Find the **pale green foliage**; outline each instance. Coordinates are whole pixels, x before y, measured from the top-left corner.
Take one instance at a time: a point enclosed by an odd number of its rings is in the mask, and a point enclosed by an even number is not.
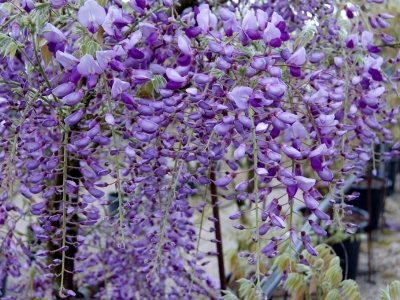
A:
[[[338,289],[333,289],[331,290],[330,290],[325,299],[326,300],[340,300],[342,299],[340,295],[340,293]]]
[[[393,281],[389,286],[389,294],[390,294],[392,299],[400,299],[400,281]]]
[[[222,290],[222,292],[224,295],[222,298],[222,299],[227,300],[239,300],[234,294],[229,291],[225,290]]]
[[[48,21],[50,16],[51,6],[50,8],[50,3],[42,3],[41,5],[37,5],[33,11],[32,11],[31,15],[36,27],[36,32],[41,32],[41,30],[45,25]]]
[[[86,54],[90,54],[91,55],[95,58],[95,52],[98,51],[102,51],[102,47],[94,40],[90,38],[91,37],[85,33],[87,33],[85,28],[81,26],[77,25],[74,29],[74,34],[80,36],[80,37],[76,42],[77,45],[79,45],[80,55],[77,56],[82,56]]]
[[[386,290],[382,289],[381,290],[381,299],[384,300],[396,300],[400,299],[400,281],[396,280],[387,285]]]
[[[296,270],[301,273],[307,273],[311,272],[311,268],[308,266],[302,264],[298,264],[297,266],[296,264]]]
[[[74,18],[74,15],[68,14],[64,14],[57,16],[55,19],[54,23],[66,24],[70,21],[71,21],[72,18]]]
[[[283,272],[287,266],[289,262],[289,254],[287,253],[283,253],[277,257],[274,263],[274,264],[277,268],[279,271]]]
[[[251,58],[255,56],[262,56],[264,53],[266,48],[264,43],[263,40],[259,40],[257,41],[253,41],[251,44],[244,46],[240,44],[236,45],[240,50],[243,53],[247,56]]]
[[[166,81],[164,77],[160,75],[153,75],[150,81],[148,81],[145,85],[141,86],[137,93],[139,96],[150,97],[154,97],[155,93],[159,93],[159,89],[165,86],[166,85]]]
[[[285,284],[286,288],[290,290],[293,290],[299,287],[299,285],[303,284],[304,282],[304,276],[298,273],[290,273],[288,276],[288,277]]]
[[[215,68],[215,69],[212,70],[210,74],[212,76],[216,77],[217,79],[221,79],[223,77],[227,75],[226,72],[223,71]]]
[[[85,1],[86,0],[76,0],[75,3],[76,7],[80,7],[83,6],[83,5]]]
[[[312,22],[308,22],[302,29],[302,30],[299,35],[294,44],[295,48],[298,48],[306,46],[311,40],[316,33],[317,33],[317,29],[316,25]]]
[[[1,33],[0,34],[0,54],[2,54],[5,56],[9,56],[10,59],[13,59],[15,55],[18,48],[18,46],[16,42],[9,36],[5,34]]]
[[[89,54],[94,57],[95,57],[96,50],[97,51],[101,51],[102,49],[100,45],[96,42],[87,37],[86,42],[82,43],[80,48],[82,55]]]
[[[11,13],[13,9],[12,5],[10,5],[10,4],[6,2],[7,3],[4,3],[0,4],[0,9],[5,11],[9,13]]]
[[[316,271],[321,272],[324,266],[324,262],[325,263],[323,259],[322,258],[318,258],[314,264],[314,269],[315,267]]]
[[[158,93],[159,93],[159,88],[161,88],[165,86],[167,82],[165,78],[161,75],[153,75],[152,78],[151,83],[152,81],[154,91]]]
[[[253,40],[253,45],[255,45],[256,49],[262,54],[263,52],[264,54],[266,50],[265,41],[264,43],[263,39],[258,40],[254,41]],[[281,49],[283,49],[282,45],[280,48],[276,48],[278,49],[276,50],[280,52]]]
[[[239,44],[240,51],[244,53],[245,55],[250,57],[251,58],[257,54],[257,50],[255,49],[254,45],[250,44],[252,45],[249,45],[245,46],[247,47],[243,46],[241,48]]]
[[[342,298],[345,300],[361,300],[361,297],[359,288],[357,284],[354,280],[345,280],[340,284],[339,288],[340,286],[339,290],[341,291]]]
[[[108,1],[106,0],[97,0],[98,4],[104,7],[105,7]]]
[[[315,249],[319,254],[317,257],[311,256],[305,249],[302,253],[310,263],[310,266],[306,266],[302,264],[296,264],[289,275],[285,285],[286,290],[290,291],[292,295],[292,299],[303,299],[304,295],[309,300],[310,295],[317,294],[321,300],[360,300],[361,298],[358,286],[356,282],[352,280],[341,281],[343,277],[340,265],[340,260],[329,245],[322,244],[315,247]],[[279,266],[280,261],[276,261],[276,265]]]
[[[208,37],[201,35],[200,35],[196,37],[197,41],[198,39],[200,43],[200,47],[202,48],[206,48],[208,45],[210,39]]]
[[[346,38],[349,34],[351,31],[351,24],[349,20],[348,19],[340,18],[339,19],[337,23],[340,26],[339,37],[342,42],[344,42]]]
[[[329,267],[335,266],[336,265],[340,266],[340,258],[336,256],[336,257],[333,258],[330,263]]]
[[[247,68],[245,66],[243,67],[239,67],[239,73],[241,77],[244,77],[246,73]]]
[[[29,63],[25,63],[25,70],[28,75],[31,75],[34,69],[34,67],[28,62]]]
[[[247,300],[248,300],[252,299],[255,295],[255,286],[253,282],[247,279],[243,278],[236,281],[240,284],[239,295],[240,299]]]
[[[85,32],[85,31],[84,27],[80,25],[76,25],[74,28],[74,35],[80,36],[83,36]],[[76,41],[78,42],[79,40],[80,42],[82,37],[81,38]]]
[[[340,283],[342,279],[342,270],[340,266],[341,265],[332,265],[327,271],[325,275],[326,280],[330,282],[331,284],[331,286],[337,287]]]
[[[305,276],[303,274],[295,273],[290,273],[286,281],[285,286],[286,289],[292,291],[292,295],[293,299],[297,299],[299,298],[301,299],[304,294],[307,287],[305,280]]]
[[[386,290],[382,289],[381,290],[381,300],[391,300],[391,298],[389,294]]]

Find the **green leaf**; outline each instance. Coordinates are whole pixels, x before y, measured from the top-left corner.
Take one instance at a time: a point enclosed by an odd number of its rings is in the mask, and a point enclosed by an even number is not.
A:
[[[105,5],[106,7],[107,1],[108,0],[97,0],[97,2],[99,5],[104,7]]]
[[[306,46],[317,32],[317,30],[316,25],[312,22],[307,22],[305,26],[303,27],[301,32],[300,32],[299,36],[296,40],[294,45],[296,49],[302,47]]]
[[[342,295],[344,295],[347,299],[356,300],[361,300],[361,297],[358,285],[354,280],[345,280],[340,284],[340,288]]]
[[[257,86],[258,82],[258,80],[256,79],[254,80],[252,80],[250,84],[250,87],[253,89]]]
[[[334,289],[332,290],[328,293],[328,294],[325,299],[328,300],[342,300],[342,296],[341,298],[339,290],[335,289]]]
[[[339,18],[338,22],[337,20],[337,25],[339,25],[342,29],[343,27],[346,32],[350,32],[351,28],[351,22],[346,18],[347,19],[341,18]]]
[[[31,75],[34,70],[34,68],[31,63],[27,62],[25,64],[25,69],[27,74],[30,75]]]
[[[351,29],[351,24],[349,20],[347,19],[340,18],[337,23],[340,27],[339,33],[339,37],[342,42],[344,42],[349,33],[350,33]]]
[[[304,280],[304,276],[300,274],[296,273],[290,273],[286,281],[285,286],[289,291],[292,291],[296,289],[301,285],[303,284]]]
[[[241,77],[244,77],[246,73],[246,67],[239,67],[239,73]]]
[[[0,54],[4,54],[5,57],[10,51],[11,51],[13,46],[12,45],[10,49],[10,44],[14,44],[16,48],[16,44],[15,44],[13,39],[7,35],[0,33]],[[15,53],[14,54],[15,56]]]
[[[9,54],[9,58],[12,59],[13,59],[16,53],[17,49],[17,44],[16,44],[12,42],[13,43],[10,43],[7,47],[5,51],[4,56],[8,56],[6,55]]]
[[[325,277],[325,281],[329,282],[331,285],[332,286],[336,288],[340,283],[341,282],[343,277],[342,272],[340,265],[334,264],[326,271]]]
[[[391,298],[394,299],[400,299],[400,281],[397,280],[392,282],[388,285],[388,290]]]
[[[222,292],[224,295],[222,298],[222,299],[227,300],[239,300],[234,294],[229,291],[225,290],[222,290]]]
[[[255,286],[253,282],[245,278],[242,278],[236,281],[240,284],[239,292],[239,296],[242,298],[240,299],[251,299],[255,292]]]
[[[87,54],[89,54],[93,56],[94,57],[95,57],[96,51],[101,51],[102,49],[100,45],[96,42],[92,40],[90,40],[87,44]]]
[[[338,266],[340,266],[340,258],[336,256],[336,257],[333,258],[330,262],[329,267]]]
[[[154,86],[152,81],[148,81],[145,85],[144,88],[145,92],[153,97]]]
[[[74,29],[74,34],[77,35],[81,35],[85,33],[85,31],[84,27],[80,26],[81,25],[76,25]]]
[[[221,79],[222,77],[226,76],[226,72],[223,71],[218,69],[213,69],[210,75],[216,77],[217,79]]]
[[[42,3],[38,5],[36,5],[34,10],[31,14],[33,20],[36,26],[36,31],[40,33],[41,30],[49,20],[51,7],[50,8],[50,3]]]
[[[87,49],[86,45],[82,44],[80,48],[80,53],[81,51],[82,56],[86,54],[87,54]]]
[[[48,50],[48,46],[47,44],[43,44],[45,45],[41,46],[41,54],[46,68],[51,61],[53,57],[53,54]]]
[[[63,14],[61,15],[56,18],[54,23],[66,24],[67,23],[73,19],[74,17],[74,15],[67,14]]]
[[[102,26],[99,26],[98,31],[96,37],[97,40],[100,44],[103,40],[103,38],[104,30]]]
[[[249,45],[245,47],[240,47],[240,50],[247,56],[251,58],[256,54],[256,50],[255,52],[254,46],[250,45]]]
[[[152,77],[152,81],[153,89],[155,92],[159,93],[159,89],[165,86],[167,82],[165,78],[163,76],[159,75],[153,75]]]
[[[274,264],[280,272],[283,272],[287,266],[290,258],[288,253],[284,253],[280,255],[279,255],[275,261]]]
[[[197,38],[200,42],[200,46],[203,48],[207,47],[209,42],[209,38],[208,38],[204,36],[199,35]]]
[[[389,294],[386,290],[382,289],[381,288],[380,294],[381,296],[381,300],[391,300],[391,298]]]

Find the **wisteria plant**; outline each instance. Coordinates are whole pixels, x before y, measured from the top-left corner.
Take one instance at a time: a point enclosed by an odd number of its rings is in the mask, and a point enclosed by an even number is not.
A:
[[[342,188],[348,175],[356,174],[361,180],[370,159],[374,170],[376,161],[397,155],[398,144],[377,158],[374,145],[394,143],[388,125],[395,124],[398,107],[389,107],[386,96],[396,91],[396,84],[384,70],[387,65],[400,63],[400,57],[380,57],[380,46],[395,43],[394,38],[384,33],[392,16],[386,13],[373,14],[371,8],[384,0],[349,1],[331,0],[202,1],[148,0],[113,1],[75,0],[0,0],[0,280],[8,274],[7,299],[63,298],[88,295],[106,299],[218,299],[226,288],[222,241],[227,231],[221,229],[220,206],[235,202],[238,211],[229,217],[235,230],[249,233],[248,248],[238,259],[247,261],[255,269],[250,277],[255,295],[262,296],[261,281],[271,273],[268,262],[279,254],[279,245],[302,243],[310,255],[318,256],[307,233],[292,223],[295,203],[303,203],[327,225],[335,223],[350,235],[354,226],[339,221],[348,208],[343,202],[356,196],[345,196]],[[339,200],[333,220],[318,207],[323,196],[316,185],[325,186]],[[105,213],[111,203],[106,194],[109,189],[117,193],[118,212],[114,215]],[[218,256],[219,279],[205,271],[210,256]],[[327,232],[315,222],[309,221],[316,234],[324,236]],[[274,188],[286,189],[280,199],[269,196]],[[209,251],[201,251],[203,244],[209,244]],[[30,229],[21,232],[19,223]],[[203,225],[210,221],[215,224],[210,228]],[[283,271],[287,276],[289,264]]]

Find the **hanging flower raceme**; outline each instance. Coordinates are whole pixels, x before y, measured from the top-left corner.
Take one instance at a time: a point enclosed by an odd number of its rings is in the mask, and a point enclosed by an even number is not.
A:
[[[393,142],[388,125],[395,123],[398,108],[390,106],[386,99],[394,88],[389,83],[398,80],[385,69],[400,63],[400,57],[387,59],[373,40],[378,36],[387,45],[395,41],[384,32],[392,16],[385,14],[362,16],[363,8],[356,4],[338,7],[333,2],[257,1],[246,10],[227,2],[221,7],[202,5],[181,11],[172,1],[53,1],[21,1],[0,16],[3,50],[0,62],[0,226],[8,233],[0,251],[6,259],[0,261],[0,273],[19,278],[15,291],[28,296],[33,286],[36,297],[46,297],[45,289],[60,288],[51,292],[65,298],[80,293],[79,281],[100,287],[97,296],[115,299],[178,299],[219,298],[219,289],[226,289],[204,267],[214,255],[223,263],[223,253],[213,250],[202,253],[209,242],[221,247],[230,229],[242,231],[244,252],[239,255],[253,265],[256,282],[265,276],[256,266],[269,264],[270,259],[281,255],[281,244],[289,238],[292,246],[301,243],[311,255],[315,255],[313,235],[326,236],[325,226],[337,221],[321,210],[324,196],[318,191],[319,185],[326,186],[339,198],[347,175],[362,176],[376,144]],[[295,202],[303,203],[317,218],[308,220],[310,231],[300,233],[293,219]],[[22,240],[16,215],[32,221],[30,244]],[[396,145],[381,156],[387,159],[399,154]],[[225,204],[228,200],[239,207],[226,216]],[[338,222],[349,235],[355,224]],[[334,209],[346,212],[350,206],[334,202]],[[29,199],[23,206],[14,200],[14,195]],[[347,15],[346,23],[338,20],[335,15]],[[36,274],[28,286],[26,274]],[[272,196],[274,186],[279,187],[279,196]],[[344,196],[347,201],[355,199],[355,194]],[[301,255],[300,262],[307,265],[308,261]]]

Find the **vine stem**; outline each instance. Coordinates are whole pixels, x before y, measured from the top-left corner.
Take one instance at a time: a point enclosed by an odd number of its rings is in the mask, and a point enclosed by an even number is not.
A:
[[[121,184],[119,165],[119,156],[118,152],[115,156],[116,172],[116,185],[118,194],[119,210],[119,217],[122,240],[122,243],[121,248],[124,249],[125,247],[125,241],[123,223],[122,199]],[[108,109],[111,114],[112,111],[112,105],[111,101],[110,92],[108,86],[107,80],[104,73],[102,75],[106,92],[107,96]],[[115,130],[114,126],[111,126],[111,130],[113,142],[113,146],[116,150],[117,148],[117,143]]]
[[[344,60],[345,78],[346,85],[345,89],[346,93],[345,91],[344,111],[344,115],[343,119],[342,124],[346,124],[348,109],[349,89],[349,67],[347,61],[347,57],[345,51],[343,51]],[[345,137],[346,135],[343,135],[342,137],[341,144],[342,150],[344,153]],[[345,162],[344,160],[344,164],[345,166]]]
[[[32,36],[33,41],[32,41],[34,53],[38,64],[39,70],[40,73],[42,74],[48,88],[51,88],[51,86],[50,82],[45,73],[41,65],[41,61],[39,57],[36,45],[36,41],[34,33]]]
[[[153,267],[149,273],[148,272],[148,277],[155,270],[157,263],[161,256],[162,244],[165,234],[166,227],[169,214],[169,209],[171,204],[172,196],[177,184],[176,182],[177,180],[178,182],[182,168],[183,161],[179,167],[179,170],[177,176],[175,175],[177,170],[179,160],[179,156],[182,148],[183,143],[181,138],[181,140],[179,143],[176,159],[175,161],[173,173],[171,181],[171,186],[168,195],[165,214],[163,220],[160,236],[160,241],[155,259],[154,258],[154,263]],[[189,135],[187,145],[189,145],[190,144],[193,133],[193,129],[191,129]],[[151,277],[146,278],[149,280]]]
[[[258,227],[259,221],[259,210],[258,206],[259,202],[258,187],[258,175],[255,171],[254,174],[254,187],[255,203],[255,207],[256,221],[255,219],[256,227],[256,236],[258,240],[256,245],[257,257],[257,268],[256,272],[257,282],[256,287],[257,285],[258,290],[261,290],[260,282],[260,256],[261,258],[260,246],[259,225]],[[254,113],[250,106],[248,108],[248,112],[249,116],[252,121],[252,131],[253,153],[253,160],[254,166],[256,169],[258,164],[257,149],[257,145],[255,128],[254,119]]]
[[[202,210],[200,224],[198,241],[197,242],[195,256],[197,262],[197,257],[198,255],[201,238],[202,228],[203,227],[204,213],[205,208],[204,206]],[[191,276],[191,280],[188,295],[191,292],[194,280],[194,276],[195,268],[193,268]],[[208,198],[207,197],[208,190],[208,186],[207,184],[204,196],[204,199]],[[208,178],[210,178],[211,166],[210,166],[208,170]]]
[[[66,212],[67,192],[67,188],[68,160],[68,148],[67,150],[69,131],[67,126],[67,130],[64,132],[64,136],[63,167],[63,197],[62,201],[63,205],[63,228],[62,247],[65,247],[66,241]],[[65,262],[65,252],[63,249],[62,254],[62,259],[61,276],[60,291],[62,292],[64,285]]]

